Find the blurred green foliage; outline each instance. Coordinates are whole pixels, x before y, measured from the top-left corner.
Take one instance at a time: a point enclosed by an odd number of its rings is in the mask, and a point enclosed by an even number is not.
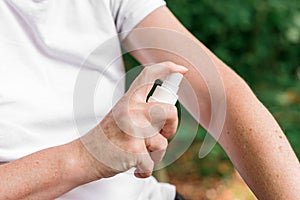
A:
[[[300,5],[298,0],[289,0],[285,1],[279,0],[225,0],[168,0],[168,6],[173,12],[189,30],[223,60],[238,72],[251,86],[264,79],[270,79],[283,86],[288,86],[298,79],[300,62],[299,58],[300,54],[299,44],[300,40]],[[285,81],[279,79],[287,79]]]
[[[299,0],[226,0],[166,0],[168,6],[179,20],[201,41],[219,57],[239,74],[250,86],[258,97],[272,113],[278,121],[288,138],[297,154],[298,158],[300,157],[300,49],[300,5]],[[230,173],[225,164],[229,159],[218,144],[207,157],[201,160],[199,166],[199,158],[195,155],[195,161],[199,167],[199,174],[205,176],[207,175],[218,174],[226,177],[227,172]],[[202,141],[206,132],[200,128],[197,139]]]

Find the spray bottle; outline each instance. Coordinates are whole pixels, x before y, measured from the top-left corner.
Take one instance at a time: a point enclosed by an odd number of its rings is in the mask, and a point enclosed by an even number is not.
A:
[[[170,104],[175,105],[176,102],[178,98],[177,91],[178,93],[179,86],[182,80],[183,76],[182,74],[178,73],[173,73],[169,75],[168,75],[164,81],[161,86],[157,86],[153,94],[148,100],[148,102],[159,102],[166,103]]]

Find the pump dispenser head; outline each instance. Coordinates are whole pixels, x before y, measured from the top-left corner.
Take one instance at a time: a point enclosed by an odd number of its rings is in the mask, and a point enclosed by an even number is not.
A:
[[[149,99],[148,102],[158,102],[173,104],[174,106],[178,98],[177,93],[181,82],[183,77],[183,75],[179,73],[173,73],[169,75],[168,75],[161,86],[157,86],[153,94]]]

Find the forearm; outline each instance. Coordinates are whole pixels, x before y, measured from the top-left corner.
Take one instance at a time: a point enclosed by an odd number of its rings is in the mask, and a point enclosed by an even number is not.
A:
[[[134,81],[125,95],[118,101],[107,115],[102,119],[100,123],[79,139],[67,144],[43,150],[22,158],[10,163],[0,166],[0,199],[53,199],[60,196],[78,186],[103,178],[108,178],[136,167],[134,174],[137,178],[145,178],[151,176],[155,162],[159,162],[162,158],[165,152],[168,143],[167,139],[175,134],[177,125],[177,110],[175,106],[168,104],[157,102],[147,103],[145,102],[147,95],[150,91],[151,87],[145,87],[148,83],[154,84],[155,80],[163,77],[171,73],[179,73],[183,74],[187,72],[186,68],[181,66],[167,63],[162,63],[152,66],[144,70]],[[168,122],[164,124],[161,122]]]
[[[182,98],[182,103],[205,128],[208,128],[212,113],[211,106],[218,106],[212,105],[211,98],[212,93],[208,89],[207,82],[213,87],[213,80],[202,76],[210,68],[205,69],[202,61],[203,57],[197,53],[204,50],[211,58],[215,65],[223,82],[226,96],[226,117],[224,127],[221,136],[218,140],[225,150],[240,173],[259,199],[299,199],[300,172],[299,163],[292,149],[277,123],[265,107],[261,104],[247,85],[242,79],[215,56],[185,29],[172,15],[166,8],[160,8],[148,16],[143,22],[138,25],[138,28],[155,27],[154,31],[159,32],[157,28],[162,28],[162,30],[170,30],[169,34],[165,31],[161,31],[162,34],[154,34],[148,29],[149,33],[141,34],[139,32],[133,33],[129,36],[124,44],[129,50],[151,45],[158,47],[149,49],[144,48],[131,53],[142,63],[145,64],[154,62],[171,61],[186,66],[190,70],[184,77],[190,82],[198,100],[198,105],[201,115],[199,116],[195,105],[189,104],[189,97]],[[213,131],[209,131],[214,137],[218,137],[218,133]],[[173,52],[182,52],[182,55],[177,55]],[[218,98],[218,93],[213,95]],[[161,49],[168,49],[169,51],[164,51]],[[219,92],[216,89],[212,92]],[[200,74],[202,69],[203,74]]]
[[[78,147],[82,143],[78,140],[71,143],[64,145],[43,150],[32,154],[17,160],[0,166],[0,175],[1,179],[0,184],[0,199],[53,199],[58,197],[70,190],[85,183],[92,181],[95,178],[89,175],[88,165],[84,164],[84,159],[86,156]]]
[[[152,87],[143,87],[150,82],[152,86],[156,80],[163,77],[171,73],[184,73],[188,70],[184,67],[166,63],[162,63],[152,66],[144,70],[135,80],[130,87],[127,93],[121,98],[107,115],[102,119],[100,123],[79,139],[67,144],[43,150],[32,154],[7,164],[0,166],[0,199],[54,199],[76,187],[103,178],[108,178],[136,167],[135,176],[139,178],[145,178],[151,176],[155,162],[159,162],[162,158],[165,152],[168,143],[167,139],[175,134],[177,125],[177,110],[175,106],[158,102],[146,103],[145,100]],[[168,122],[164,124],[161,122]]]
[[[299,187],[300,183],[300,167],[299,162],[292,149],[289,143],[278,124],[270,113],[259,101],[245,83],[230,70],[229,70],[227,75],[223,76],[226,89],[227,99],[227,114],[224,129],[220,138],[219,142],[225,150],[238,170],[249,186],[259,199],[300,199]]]
[[[297,158],[287,139],[275,119],[259,100],[256,97],[246,83],[234,72],[212,54],[214,58],[223,81],[226,97],[226,116],[223,131],[218,139],[218,132],[209,132],[217,139],[228,155],[236,168],[252,190],[259,199],[300,199],[299,187],[300,183],[300,166]],[[199,107],[202,115],[207,116],[196,119],[207,129],[210,122],[211,111],[210,106],[210,94],[204,86],[200,86],[193,80],[197,80],[196,73],[191,73],[188,78],[195,87],[196,94],[199,100]],[[192,105],[184,104],[191,113],[195,112]]]
[[[239,172],[249,186],[259,199],[300,199],[299,187],[300,183],[300,167],[299,162],[294,152],[282,130],[272,115],[257,98],[246,83],[233,71],[214,55],[205,47],[206,52],[213,58],[215,63],[222,78],[226,95],[226,118],[223,131],[218,141],[224,149]],[[206,106],[200,103],[199,107],[211,116],[210,109],[207,109],[209,102],[208,98],[210,96],[206,90],[199,89],[199,100],[204,94],[205,98]],[[204,119],[203,123],[207,126],[208,122]]]
[[[300,199],[299,189],[300,181],[300,167],[299,162],[294,152],[279,125],[271,114],[257,98],[246,83],[233,71],[208,50],[203,46],[214,61],[222,78],[226,96],[226,118],[223,130],[218,141],[227,153],[236,168],[252,190],[259,199]],[[209,117],[198,119],[207,129],[210,122],[211,109],[209,109],[210,103],[210,95],[205,87],[198,87],[197,95],[199,100],[199,108]],[[197,79],[195,74],[191,74],[190,80],[192,82]],[[216,137],[218,133],[210,133]],[[195,112],[191,108],[190,112]],[[193,85],[198,85],[194,82]]]
[[[218,60],[215,60],[218,66],[224,85],[226,96],[226,119],[222,133],[218,141],[227,153],[234,165],[251,189],[259,199],[300,199],[299,187],[300,183],[300,167],[299,162],[288,141],[275,119],[256,97],[246,83],[237,75],[223,63]],[[209,101],[210,95],[206,90],[202,90],[199,86],[198,97],[201,102],[201,95],[205,103],[199,103],[200,110],[209,113],[205,115],[210,116]],[[209,118],[197,119],[208,128]],[[218,133],[212,132],[216,138]],[[191,108],[190,112],[194,112]]]

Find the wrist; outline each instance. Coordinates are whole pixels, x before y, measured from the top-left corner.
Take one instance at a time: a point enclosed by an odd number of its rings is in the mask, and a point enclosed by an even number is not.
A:
[[[74,184],[76,184],[76,186],[82,185],[99,179],[102,178],[98,173],[96,169],[97,164],[96,161],[84,146],[79,138],[76,140],[70,143],[63,145],[64,165],[66,170],[65,171],[65,176],[64,178],[68,181]]]

